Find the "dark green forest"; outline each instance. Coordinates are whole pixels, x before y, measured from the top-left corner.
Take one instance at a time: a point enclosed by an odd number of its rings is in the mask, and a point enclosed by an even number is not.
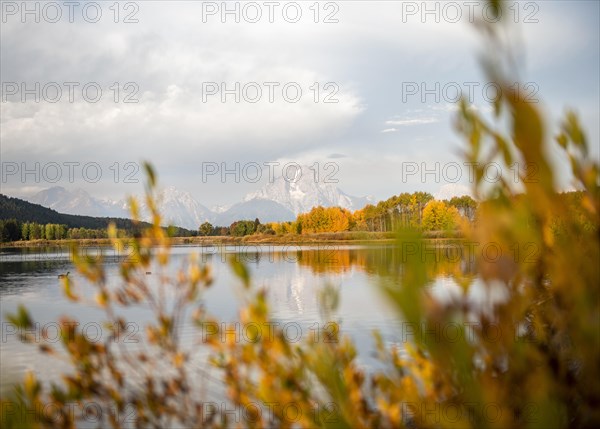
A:
[[[130,219],[103,217],[98,217],[64,214],[51,209],[16,198],[10,197],[0,194],[0,237],[2,242],[19,240],[23,238],[24,224],[36,225],[31,230],[35,232],[26,238],[31,239],[82,238],[104,238],[108,227],[112,222],[118,230],[122,230],[127,235],[135,236],[140,230],[149,226],[147,222],[137,222]],[[189,236],[196,233],[179,227],[170,229],[171,235],[182,236]],[[52,225],[51,229],[53,233],[51,238],[45,234],[48,225]],[[62,231],[57,236],[54,231]],[[44,232],[40,232],[43,227]]]

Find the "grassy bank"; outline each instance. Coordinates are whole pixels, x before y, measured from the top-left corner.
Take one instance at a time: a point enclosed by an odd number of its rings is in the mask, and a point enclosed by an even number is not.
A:
[[[395,238],[395,233],[389,232],[346,231],[348,232],[301,234],[292,234],[278,235],[256,234],[242,237],[224,236],[173,237],[170,242],[175,245],[189,244],[196,245],[235,244],[308,244],[331,243],[341,243],[392,242]],[[82,247],[91,246],[105,246],[110,245],[110,239],[101,239],[51,240],[25,240],[3,243],[0,247],[32,247],[69,246],[72,242]],[[431,239],[460,238],[459,234],[440,231],[425,232],[424,236]]]

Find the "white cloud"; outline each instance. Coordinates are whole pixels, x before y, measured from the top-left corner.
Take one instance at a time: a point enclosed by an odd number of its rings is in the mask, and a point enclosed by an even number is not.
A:
[[[466,195],[473,197],[472,189],[467,186],[460,184],[449,183],[451,184],[445,184],[440,187],[438,191],[434,195],[435,200],[448,200],[454,197],[458,197]]]
[[[435,111],[454,112],[458,111],[459,109],[458,105],[456,104],[451,103],[447,103],[443,105],[430,105],[427,107]]]
[[[385,122],[386,125],[403,126],[410,126],[415,125],[430,124],[438,122],[438,118],[429,117],[424,118],[415,118],[407,119],[393,120],[389,120]]]

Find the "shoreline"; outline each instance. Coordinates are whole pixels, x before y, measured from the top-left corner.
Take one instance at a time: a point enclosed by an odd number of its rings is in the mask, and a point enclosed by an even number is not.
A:
[[[261,245],[294,244],[321,244],[344,243],[363,244],[375,242],[380,243],[393,243],[396,239],[396,234],[392,232],[368,232],[351,231],[347,232],[302,234],[289,234],[278,236],[262,234],[239,237],[228,236],[176,237],[171,238],[171,245],[202,245],[206,246],[228,244],[252,244]],[[107,238],[94,239],[30,240],[1,243],[0,248],[40,247],[57,246],[68,246],[75,242],[79,247],[100,246],[111,246],[111,240]],[[424,238],[428,239],[441,240],[462,239],[462,234],[437,231],[423,233]]]

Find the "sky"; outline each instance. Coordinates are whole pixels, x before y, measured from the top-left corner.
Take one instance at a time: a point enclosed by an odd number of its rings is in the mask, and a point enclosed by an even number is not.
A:
[[[295,163],[310,166],[321,181],[335,182],[346,193],[380,200],[403,192],[466,193],[470,185],[469,170],[460,156],[465,147],[453,126],[459,90],[467,94],[475,109],[488,116],[495,88],[483,74],[479,59],[485,51],[471,18],[486,18],[485,2],[336,1],[332,2],[236,2],[167,1],[107,2],[2,2],[0,67],[2,86],[0,109],[0,151],[2,167],[2,193],[21,197],[58,184],[69,189],[82,188],[95,197],[116,199],[139,192],[144,178],[140,162],[149,160],[156,168],[161,184],[190,192],[199,202],[209,207],[235,203]],[[514,2],[506,12],[510,21],[510,39],[518,65],[519,87],[536,102],[554,125],[569,107],[577,110],[587,131],[594,158],[599,156],[600,76],[599,3],[595,1]],[[571,186],[563,165],[557,164],[564,189]],[[489,169],[490,181],[497,175],[496,167]]]

